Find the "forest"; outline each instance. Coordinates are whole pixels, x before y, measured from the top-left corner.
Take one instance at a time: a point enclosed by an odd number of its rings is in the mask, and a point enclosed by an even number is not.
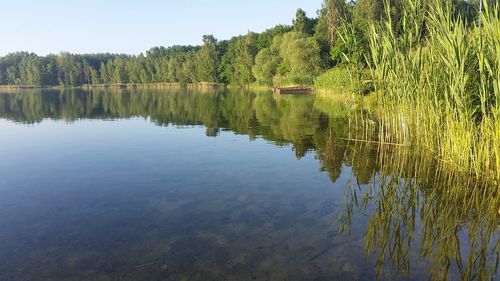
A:
[[[298,9],[291,25],[278,25],[259,33],[252,32],[225,40],[217,40],[213,35],[203,35],[201,46],[183,46],[155,47],[139,55],[109,54],[74,54],[66,53],[44,56],[23,52],[9,54],[0,58],[0,85],[67,86],[126,84],[177,83],[184,85],[201,82],[216,83],[237,86],[260,85],[265,86],[314,85],[316,90],[326,90],[332,93],[344,92],[353,97],[375,103],[371,110],[374,121],[368,126],[377,126],[380,133],[376,140],[383,143],[415,144],[435,152],[446,165],[496,182],[500,181],[500,29],[499,2],[491,0],[325,0],[316,15],[311,16]]]
[[[139,55],[113,54],[108,53],[96,54],[73,54],[65,52],[43,56],[27,52],[12,53],[0,58],[0,85],[79,86],[86,84],[147,83],[179,83],[183,84],[201,82],[223,83],[238,86],[243,86],[255,83],[266,85],[277,84],[312,84],[315,77],[336,66],[355,60],[362,64],[366,64],[365,57],[369,52],[369,41],[370,25],[379,22],[385,18],[384,1],[371,0],[346,1],[342,0],[325,0],[316,15],[307,15],[302,9],[298,9],[291,25],[278,25],[260,33],[250,32],[245,35],[236,36],[228,40],[218,40],[211,35],[204,35],[200,46],[183,46],[155,47]],[[454,0],[457,12],[469,19],[477,18],[479,1]],[[397,21],[401,18],[401,10],[404,0],[390,0],[391,12],[395,20],[395,28],[401,29]],[[343,38],[341,33],[344,26],[349,26],[353,31],[348,38]]]

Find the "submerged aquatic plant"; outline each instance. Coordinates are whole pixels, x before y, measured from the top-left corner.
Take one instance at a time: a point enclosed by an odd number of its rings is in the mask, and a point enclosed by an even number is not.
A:
[[[494,280],[498,270],[500,243],[498,231],[497,207],[500,202],[498,187],[482,180],[478,180],[460,172],[450,172],[442,167],[432,155],[423,151],[417,151],[404,147],[358,142],[353,151],[373,151],[377,154],[376,161],[377,172],[368,183],[360,181],[359,175],[354,175],[348,185],[346,196],[347,202],[346,209],[341,217],[342,229],[349,230],[352,218],[357,213],[371,213],[364,238],[366,256],[375,256],[378,276],[382,276],[388,267],[404,275],[419,269],[417,258],[428,263],[430,280]],[[354,163],[363,156],[353,154],[350,163]]]

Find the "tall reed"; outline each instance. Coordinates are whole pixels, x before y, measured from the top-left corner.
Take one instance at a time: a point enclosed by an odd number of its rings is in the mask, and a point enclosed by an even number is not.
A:
[[[370,53],[367,57],[375,87],[380,97],[379,101],[383,109],[378,117],[380,141],[393,143],[397,142],[425,147],[435,152],[443,165],[469,172],[479,177],[487,178],[498,184],[500,179],[500,23],[498,3],[493,6],[484,1],[484,9],[481,26],[472,25],[456,14],[451,0],[402,0],[401,30],[395,30],[391,15],[390,1],[386,0],[386,20],[381,24],[371,26]]]
[[[351,150],[356,152],[375,151],[377,172],[368,183],[360,184],[359,177],[353,174],[346,190],[346,209],[341,215],[341,226],[343,230],[350,230],[354,213],[371,214],[364,238],[366,255],[376,257],[377,274],[382,277],[385,271],[389,269],[404,275],[408,275],[425,262],[430,280],[495,280],[498,269],[500,246],[498,231],[497,210],[500,198],[497,187],[490,183],[467,176],[460,172],[450,172],[440,166],[438,161],[427,151],[414,151],[412,148],[359,142]],[[348,162],[355,163],[359,158],[364,159],[362,155],[352,153]],[[427,276],[425,271],[419,273]]]

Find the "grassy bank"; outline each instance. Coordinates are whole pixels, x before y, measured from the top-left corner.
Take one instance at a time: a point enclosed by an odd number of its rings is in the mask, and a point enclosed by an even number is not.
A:
[[[314,82],[314,86],[316,91],[323,93],[336,93],[334,94],[343,93],[351,94],[355,92],[354,91],[353,83],[351,81],[349,73],[347,69],[343,67],[337,67],[327,71],[316,78]]]
[[[314,86],[316,91],[321,93],[340,94],[346,94],[364,96],[373,92],[373,85],[369,70],[367,69],[350,69],[345,65],[340,65],[328,70],[314,79]]]
[[[52,87],[43,86],[35,85],[0,85],[0,90],[15,90],[32,89],[50,88],[54,88]]]

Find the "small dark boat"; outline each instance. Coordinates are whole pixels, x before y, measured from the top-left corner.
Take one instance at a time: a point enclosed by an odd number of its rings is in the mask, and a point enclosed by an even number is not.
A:
[[[300,86],[302,87],[274,87],[272,88],[273,92],[280,94],[307,94],[311,92],[312,90],[312,88],[308,87],[304,87]]]

